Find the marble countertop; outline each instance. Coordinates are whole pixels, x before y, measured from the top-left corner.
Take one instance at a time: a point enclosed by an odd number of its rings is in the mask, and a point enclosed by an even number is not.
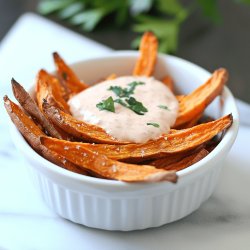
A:
[[[8,127],[8,118],[3,109],[1,100],[0,111],[1,115],[0,132],[0,232],[0,249],[146,249],[183,249],[187,250],[204,249],[225,249],[229,250],[240,249],[250,249],[250,200],[248,192],[250,185],[250,171],[249,146],[250,132],[249,119],[243,119],[245,125],[241,125],[236,142],[225,161],[220,180],[214,193],[199,209],[189,216],[179,221],[157,228],[131,232],[111,232],[89,228],[75,224],[59,217],[46,206],[34,188],[29,176],[25,163],[15,148],[10,138]],[[42,66],[51,71],[52,67],[51,51],[58,50],[70,62],[110,52],[109,48],[98,44],[33,14],[25,14],[14,26],[0,45],[0,69],[4,69],[0,75],[0,92],[2,97],[5,93],[11,96],[10,79],[15,71],[15,78],[27,87],[32,84],[35,72]],[[239,106],[243,117],[249,117],[250,107],[240,101]]]

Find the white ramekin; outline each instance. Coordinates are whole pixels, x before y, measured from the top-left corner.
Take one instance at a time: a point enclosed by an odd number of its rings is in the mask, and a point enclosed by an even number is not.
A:
[[[179,179],[177,184],[165,182],[157,183],[142,183],[132,184],[110,180],[100,179],[79,175],[61,168],[48,161],[36,153],[27,143],[15,127],[11,126],[12,139],[27,161],[29,167],[34,178],[34,182],[47,205],[59,215],[74,222],[95,228],[126,231],[157,227],[181,219],[196,210],[212,193],[218,180],[222,165],[221,163],[229,151],[237,135],[239,119],[235,101],[230,91],[225,86],[221,99],[217,98],[207,109],[207,114],[217,118],[232,112],[234,120],[233,124],[229,129],[217,147],[205,158],[188,168],[178,172]],[[85,82],[92,83],[112,73],[119,75],[130,75],[138,56],[138,52],[125,51],[112,54],[108,56],[87,60],[71,65],[77,73]],[[156,68],[155,75],[159,79],[169,73],[174,79],[179,93],[188,93],[207,80],[210,75],[207,71],[185,60],[170,55],[159,55]]]

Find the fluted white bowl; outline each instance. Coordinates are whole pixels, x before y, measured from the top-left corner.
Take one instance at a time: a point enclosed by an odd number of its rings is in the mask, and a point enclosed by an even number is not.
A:
[[[45,159],[35,152],[24,139],[17,129],[12,125],[11,130],[14,143],[26,159],[36,185],[46,204],[59,215],[71,221],[91,227],[109,230],[119,230],[126,231],[157,227],[181,219],[196,210],[212,193],[218,180],[223,161],[233,144],[237,134],[239,121],[238,113],[234,98],[226,86],[221,97],[222,101],[217,99],[207,109],[207,114],[216,118],[231,113],[234,119],[233,124],[228,130],[220,143],[208,156],[191,166],[178,172],[179,179],[177,184],[165,182],[155,183],[127,183],[118,181],[94,178],[77,174],[61,168]],[[135,62],[138,57],[138,52],[124,51],[93,59],[85,60],[72,65],[73,69],[85,82],[92,83],[112,73],[119,75],[131,75]],[[168,73],[172,76],[180,93],[189,93],[208,79],[210,73],[198,66],[177,57],[166,55],[159,55],[154,76],[160,79]]]

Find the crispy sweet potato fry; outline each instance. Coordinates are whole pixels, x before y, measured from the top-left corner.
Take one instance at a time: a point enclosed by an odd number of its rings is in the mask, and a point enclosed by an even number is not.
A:
[[[113,73],[111,74],[107,77],[106,76],[106,80],[112,80],[117,78],[117,75]]]
[[[54,61],[57,68],[57,72],[58,76],[62,82],[63,86],[65,87],[66,95],[66,100],[72,95],[76,94],[82,91],[87,88],[88,88],[88,85],[85,83],[79,80],[79,79],[73,71],[65,62],[56,51],[53,54]]]
[[[40,70],[37,76],[36,89],[36,93],[38,105],[41,111],[42,109],[42,104],[44,99],[48,101],[51,105],[54,105],[61,109],[65,112],[69,113],[69,107],[63,97],[64,93],[64,90],[60,83],[58,79],[44,70]]]
[[[172,77],[168,75],[166,76],[161,80],[164,84],[165,85],[173,92],[174,92],[174,82]]]
[[[32,118],[36,120],[42,127],[46,132],[47,133],[54,137],[59,139],[63,139],[63,138],[53,125],[53,124],[48,121],[48,120],[40,110],[37,105],[36,103],[29,94],[18,82],[13,79],[11,80],[13,93],[15,97],[22,107],[28,114],[32,116]]]
[[[184,95],[177,95],[175,96],[179,103],[181,102],[181,100],[186,96]]]
[[[35,151],[36,151],[50,161],[64,168],[77,173],[88,175],[86,171],[81,169],[74,164],[65,159],[66,158],[62,156],[48,149],[48,148],[41,144],[40,139],[41,136],[46,136],[34,122],[30,117],[25,114],[19,106],[14,103],[6,96],[4,96],[4,103],[6,110],[8,113],[11,119],[15,125],[24,137]]]
[[[149,182],[164,181],[177,182],[177,176],[175,171],[168,171],[160,169],[147,165],[141,165],[129,164],[116,161],[112,160],[105,156],[97,153],[94,153],[87,149],[83,147],[80,152],[77,147],[62,151],[58,144],[54,144],[53,138],[45,137],[41,137],[41,143],[51,150],[63,156],[70,161],[74,163],[82,168],[90,171],[108,179],[112,179],[129,182]]]
[[[103,144],[91,144],[87,143],[71,142],[50,138],[51,144],[58,148],[58,152],[62,155],[64,155],[64,147],[67,147],[71,151],[75,153],[75,158],[80,157],[81,159],[81,153],[86,151],[86,149],[99,154],[105,155],[110,158],[115,160],[119,160],[129,162],[141,162],[147,160],[164,157],[165,156],[178,153],[192,150],[211,139],[220,132],[227,128],[231,126],[232,122],[232,115],[227,115],[227,116],[211,122],[204,124],[198,125],[194,127],[188,129],[180,130],[175,130],[171,133],[164,137],[160,137],[159,139],[142,144],[113,145]]]
[[[190,128],[200,123],[199,122],[199,121],[203,114],[202,112],[201,114],[198,114],[200,115],[187,122],[176,127],[174,128],[177,129],[183,129]]]
[[[203,149],[198,152],[188,156],[184,158],[180,161],[169,165],[169,166],[163,169],[167,170],[172,170],[179,171],[188,167],[194,164],[202,159],[210,153],[205,149]]]
[[[123,142],[119,141],[108,134],[107,134],[105,130],[100,127],[75,119],[74,117],[70,115],[65,113],[59,109],[55,107],[50,105],[45,101],[43,104],[43,109],[46,114],[53,123],[60,128],[74,137],[84,141],[99,143],[116,144],[124,144],[127,142]]]
[[[203,148],[201,149],[191,153],[180,154],[176,156],[174,155],[172,156],[171,154],[170,156],[155,160],[148,164],[159,168],[163,168],[167,170],[174,170],[178,171],[188,167],[192,165],[200,160],[210,153],[205,149]]]
[[[228,78],[228,74],[226,70],[222,68],[217,70],[216,70],[208,81],[204,84],[199,87],[194,91],[190,94],[185,96],[180,100],[179,105],[179,114],[175,123],[174,128],[175,128],[189,121],[202,114],[207,106],[220,94]]]
[[[133,75],[138,76],[151,76],[153,73],[156,62],[157,56],[158,45],[158,41],[154,34],[151,32],[145,32],[141,40],[140,49],[140,55],[136,63],[133,73]]]

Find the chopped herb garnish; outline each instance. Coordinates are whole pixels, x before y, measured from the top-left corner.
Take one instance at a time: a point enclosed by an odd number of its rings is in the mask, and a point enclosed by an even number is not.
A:
[[[128,106],[123,100],[119,98],[120,99],[115,99],[114,102],[115,102],[127,108],[128,108]]]
[[[67,80],[68,76],[66,72],[62,72],[62,76],[64,80]]]
[[[111,112],[115,112],[114,101],[112,97],[111,96],[109,97],[105,100],[102,100],[100,103],[96,104],[96,107],[100,110],[106,110]]]
[[[144,115],[145,112],[148,112],[147,108],[143,106],[143,104],[142,103],[137,101],[134,97],[130,97],[129,99],[125,99],[125,100],[128,104],[129,106],[127,107],[136,113],[140,115]]]
[[[160,127],[160,125],[156,123],[147,123],[147,125],[150,125],[155,127],[158,128]]]
[[[130,95],[133,94],[134,94],[134,89],[135,91],[136,86],[140,85],[144,85],[146,83],[142,82],[137,82],[135,81],[130,83],[127,85],[131,87],[128,89],[128,91]]]
[[[159,108],[167,110],[170,110],[167,106],[163,105],[158,105]]]
[[[107,90],[110,90],[114,92],[117,96],[121,98],[123,97],[127,97],[127,92],[126,88],[124,89],[119,86],[109,86],[111,87]]]
[[[123,88],[119,86],[111,86],[107,89],[114,92],[118,98],[112,101],[115,102],[125,107],[130,109],[135,112],[135,113],[140,115],[144,115],[145,112],[148,112],[147,108],[143,106],[143,104],[142,103],[137,101],[135,98],[130,96],[130,95],[134,94],[134,89],[135,91],[136,86],[145,84],[144,82],[140,82],[134,81],[135,82],[128,83],[129,88]],[[127,96],[127,99],[120,99],[122,98],[126,98]]]
[[[114,92],[117,96],[121,98],[126,97],[130,97],[130,95],[134,94],[134,89],[135,91],[136,86],[140,85],[144,85],[146,83],[142,82],[138,82],[134,81],[135,82],[132,82],[128,84],[129,88],[123,88],[119,86],[111,86],[107,89]]]

